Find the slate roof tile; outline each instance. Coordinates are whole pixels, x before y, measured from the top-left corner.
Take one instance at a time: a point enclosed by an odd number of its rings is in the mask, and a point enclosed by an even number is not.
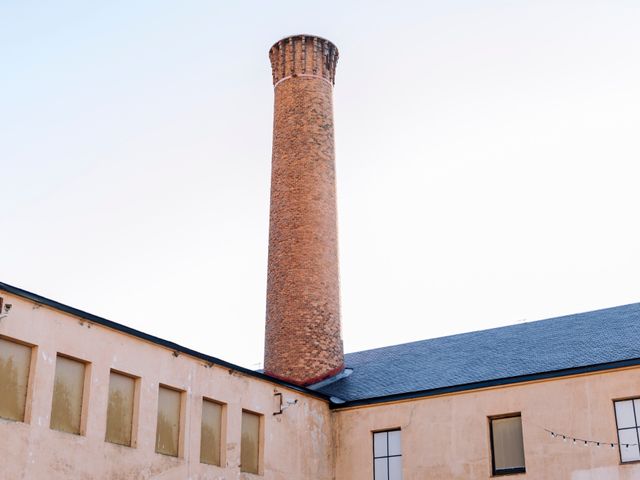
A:
[[[640,303],[497,328],[397,345],[347,354],[346,367],[354,369],[351,375],[319,389],[323,393],[348,401],[352,401],[456,386],[488,381],[640,358]]]

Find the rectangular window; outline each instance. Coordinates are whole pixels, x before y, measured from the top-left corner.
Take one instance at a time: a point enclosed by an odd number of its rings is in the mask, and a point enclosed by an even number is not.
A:
[[[622,462],[632,462],[640,460],[640,398],[614,402],[619,444],[620,456]]]
[[[6,419],[23,422],[25,418],[25,412],[30,368],[32,353],[32,348],[0,337],[0,417]]]
[[[86,364],[80,361],[58,355],[56,361],[54,387],[50,424],[50,428],[61,431],[81,435],[81,426],[84,391]]]
[[[523,439],[521,416],[520,414],[507,417],[494,418],[490,419],[491,440],[493,469],[493,475],[504,475],[525,472],[525,463]]]
[[[402,461],[401,434],[401,430],[389,430],[391,431],[373,432],[373,439],[374,480],[402,480]]]
[[[250,473],[259,474],[260,441],[260,415],[243,410],[242,415],[241,438],[241,471]]]
[[[107,415],[107,423],[105,440],[108,442],[128,446],[132,446],[132,437],[135,393],[136,387],[136,379],[126,375],[111,371],[110,374]]]
[[[179,452],[181,405],[182,396],[181,392],[164,386],[159,386],[158,409],[156,439],[156,452],[163,454],[177,457]]]
[[[222,412],[222,405],[213,401],[204,398],[202,405],[201,437],[200,452],[200,462],[213,465],[220,466],[221,464],[220,454],[221,450]]]

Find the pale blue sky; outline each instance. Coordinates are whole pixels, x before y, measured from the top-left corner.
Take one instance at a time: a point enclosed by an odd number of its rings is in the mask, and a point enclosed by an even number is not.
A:
[[[344,346],[350,351],[640,301],[640,132],[640,3],[634,0],[393,2],[36,1],[0,1],[0,280],[251,368],[261,361],[265,302],[272,107],[273,97],[267,51],[278,38],[295,33],[313,33],[331,39],[340,50],[335,96]]]

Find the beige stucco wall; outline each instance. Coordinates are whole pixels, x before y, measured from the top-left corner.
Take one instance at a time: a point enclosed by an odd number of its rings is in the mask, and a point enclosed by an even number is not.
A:
[[[5,302],[14,304],[9,316],[0,320],[0,335],[35,345],[26,422],[20,423],[0,419],[0,450],[2,457],[1,480],[112,479],[164,479],[211,479],[332,480],[331,415],[324,401],[269,382],[216,366],[207,366],[204,361],[182,354],[176,357],[171,350],[2,292]],[[56,356],[58,352],[90,363],[89,382],[87,390],[85,435],[74,435],[49,429]],[[110,368],[140,377],[140,411],[135,448],[105,443],[108,385]],[[159,383],[185,390],[182,459],[155,454],[155,437]],[[223,452],[224,468],[200,464],[199,459],[201,402],[203,396],[226,403],[226,442]],[[263,476],[240,473],[240,437],[242,408],[262,414],[264,426]],[[273,391],[283,392],[285,400],[299,400],[281,415],[273,416],[278,406]]]
[[[586,439],[617,442],[613,400],[640,395],[640,368],[602,373],[423,399],[411,401],[337,411],[335,415],[336,441],[336,478],[340,480],[372,480],[372,431],[402,428],[403,462],[403,480],[445,479],[454,480],[487,479],[491,477],[491,459],[488,417],[521,411],[525,453],[526,473],[503,477],[534,480],[625,480],[640,479],[640,464],[621,464],[617,447],[574,446],[550,435],[544,428]]]
[[[512,476],[521,479],[620,480],[640,479],[640,464],[620,464],[618,448],[575,446],[550,437],[545,428],[581,438],[617,442],[613,400],[640,396],[640,368],[634,368],[358,408],[330,411],[325,401],[240,372],[206,364],[203,360],[182,354],[175,357],[172,350],[3,292],[4,301],[14,304],[9,316],[0,320],[0,335],[34,345],[26,422],[0,421],[1,480],[36,479],[163,479],[372,480],[372,431],[402,428],[404,480],[443,479],[486,479],[492,477],[488,417],[521,411],[527,473]],[[49,428],[55,365],[57,352],[89,362],[84,435],[62,433]],[[139,377],[140,410],[135,448],[105,443],[108,383],[111,368]],[[158,387],[161,383],[184,391],[182,448],[180,459],[155,453],[155,439]],[[223,468],[199,463],[201,401],[203,396],[225,403]],[[240,437],[242,408],[263,414],[263,476],[240,473]],[[282,392],[286,400],[299,402],[275,417],[278,402],[273,393]]]

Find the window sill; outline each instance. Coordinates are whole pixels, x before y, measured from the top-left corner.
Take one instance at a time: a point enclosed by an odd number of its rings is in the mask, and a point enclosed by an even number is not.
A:
[[[513,469],[503,470],[495,472],[492,473],[492,478],[508,476],[515,475],[522,475],[526,474],[526,469],[524,468],[515,468]]]
[[[181,456],[177,455],[174,455],[166,453],[155,451],[155,455],[162,457],[171,461],[180,462],[184,460]]]
[[[260,479],[264,477],[264,473],[260,473],[242,472],[241,470],[240,475],[240,479],[245,480]]]

